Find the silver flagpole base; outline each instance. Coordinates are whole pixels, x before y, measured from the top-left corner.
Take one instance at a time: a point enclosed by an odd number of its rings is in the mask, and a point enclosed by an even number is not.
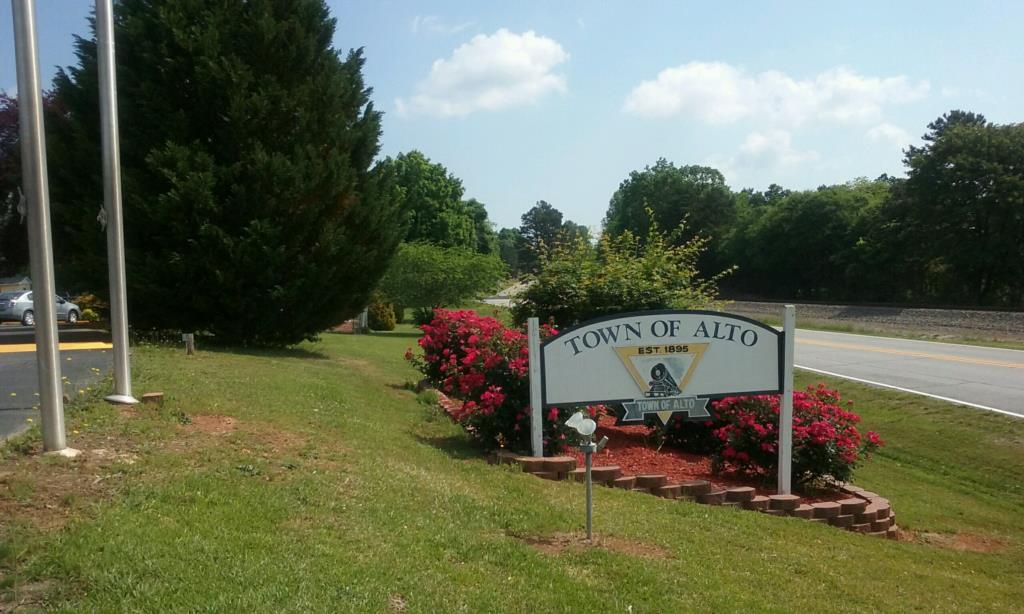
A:
[[[105,400],[109,403],[117,405],[132,405],[139,404],[139,400],[130,395],[113,394],[105,397]]]
[[[44,452],[43,456],[50,456],[52,457],[57,456],[65,458],[74,458],[80,455],[82,451],[69,447],[62,448],[64,449],[54,451]]]

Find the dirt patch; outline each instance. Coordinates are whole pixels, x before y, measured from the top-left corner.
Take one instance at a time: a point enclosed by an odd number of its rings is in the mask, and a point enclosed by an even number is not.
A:
[[[389,611],[398,613],[405,612],[407,605],[406,599],[400,595],[393,595],[389,597],[388,604]]]
[[[272,453],[292,452],[306,443],[306,439],[296,434],[267,425],[251,424],[246,426],[242,429],[260,444],[268,447]]]
[[[0,472],[0,518],[27,522],[43,530],[59,529],[64,526],[85,506],[97,500],[108,498],[114,493],[139,456],[131,449],[87,448],[83,446],[82,453],[73,459],[63,459],[42,455],[37,451],[30,455],[7,460]]]
[[[968,552],[989,553],[1001,552],[1010,545],[1005,541],[988,536],[964,532],[952,533],[919,532],[901,529],[899,533],[899,539],[932,546]]]
[[[669,552],[657,546],[627,539],[611,536],[595,536],[592,542],[587,541],[585,534],[581,533],[557,533],[545,537],[514,535],[508,536],[519,540],[547,555],[559,555],[566,552],[573,553],[580,553],[590,548],[600,548],[608,551],[635,557],[665,559],[673,558]]]
[[[183,426],[184,430],[190,432],[194,432],[212,435],[224,435],[233,432],[236,428],[237,424],[237,420],[231,417],[219,415],[197,415],[195,416],[189,416],[190,423]]]
[[[40,581],[17,584],[4,591],[0,591],[0,612],[22,612],[41,611],[45,604],[44,597],[56,587],[56,582],[51,580]]]

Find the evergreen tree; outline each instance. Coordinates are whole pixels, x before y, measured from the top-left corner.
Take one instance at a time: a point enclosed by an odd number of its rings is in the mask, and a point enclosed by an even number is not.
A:
[[[505,264],[510,272],[514,276],[520,274],[522,271],[519,260],[520,247],[523,241],[519,229],[515,228],[502,228],[497,236],[499,254],[501,259]]]
[[[17,208],[20,197],[19,188],[21,184],[19,122],[17,100],[4,93],[0,93],[0,277],[15,275],[27,271],[29,263],[27,226]]]
[[[380,113],[374,110],[362,73],[364,59],[360,49],[343,56],[331,46],[336,27],[323,0],[120,0],[115,7],[129,313],[133,327],[209,331],[228,342],[274,345],[295,343],[359,312],[405,233],[397,190],[389,171],[372,167],[380,135]],[[61,111],[48,119],[57,259],[77,275],[80,286],[100,292],[107,287],[104,237],[95,219],[102,200],[96,50],[95,40],[76,39],[77,65],[57,74],[54,91]]]
[[[475,249],[478,253],[485,254],[491,254],[498,251],[498,237],[493,224],[490,220],[485,205],[473,197],[468,200],[463,202],[464,209],[474,222],[475,234],[476,242]]]

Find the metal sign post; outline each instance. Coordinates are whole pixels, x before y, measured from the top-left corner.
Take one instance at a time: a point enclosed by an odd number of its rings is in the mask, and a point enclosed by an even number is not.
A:
[[[792,462],[793,387],[795,332],[795,307],[791,305],[785,305],[783,315],[784,349],[784,360],[783,389],[779,419],[779,461],[777,490],[779,494],[791,494]]]
[[[577,412],[570,419],[566,421],[566,425],[576,430],[581,435],[582,440],[579,446],[584,455],[585,461],[586,514],[586,526],[587,540],[592,542],[593,506],[592,456],[606,445],[608,438],[604,436],[597,444],[593,440],[593,434],[596,429],[596,422],[588,418],[584,418],[582,412]]]
[[[586,532],[588,541],[592,540],[593,499],[592,498],[592,458],[597,446],[589,439],[580,446],[585,458],[585,476],[586,498]]]
[[[539,319],[535,317],[530,317],[527,322],[529,361],[529,371],[531,414],[531,440],[533,457],[543,457],[542,404],[541,371],[540,364],[540,334]]]
[[[119,404],[137,404],[138,400],[132,396],[130,366],[128,352],[128,332],[126,298],[126,280],[123,226],[116,78],[112,0],[96,0],[97,53],[98,57],[104,192],[104,206],[106,224],[112,343],[113,347],[113,364],[114,394],[105,397],[108,402]]]
[[[41,405],[41,421],[44,449],[49,452],[61,452],[67,449],[61,381],[56,313],[54,271],[50,224],[50,214],[42,103],[37,54],[34,3],[30,0],[12,0],[12,8],[16,54],[22,170],[25,196],[28,202],[27,213],[31,275],[34,304],[36,353]]]

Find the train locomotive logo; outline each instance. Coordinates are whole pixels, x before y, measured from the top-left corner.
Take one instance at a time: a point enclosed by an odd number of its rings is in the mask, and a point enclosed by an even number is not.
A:
[[[710,343],[675,343],[675,344],[616,347],[615,352],[635,382],[642,396],[631,402],[623,402],[625,413],[621,419],[622,423],[643,422],[648,414],[655,414],[663,425],[667,425],[673,413],[685,413],[688,419],[706,419],[710,417],[707,407],[708,399],[685,395],[686,388],[699,366]]]

